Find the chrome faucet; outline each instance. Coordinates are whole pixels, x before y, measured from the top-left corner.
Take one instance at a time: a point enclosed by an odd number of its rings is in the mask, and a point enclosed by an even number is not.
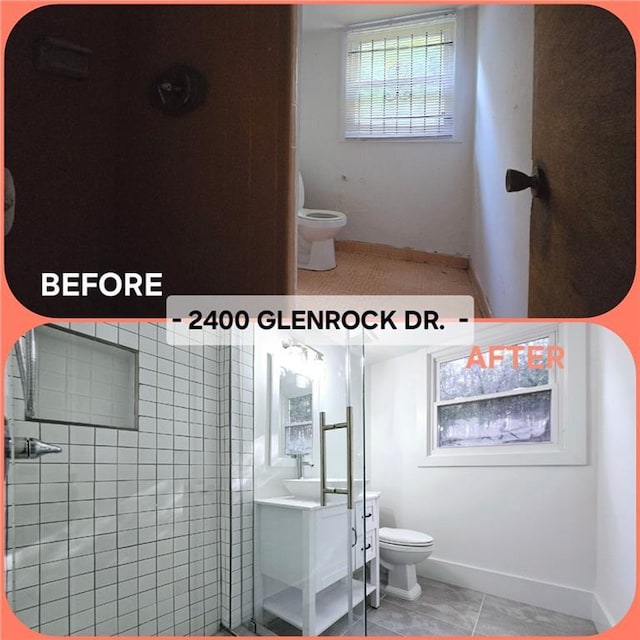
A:
[[[303,479],[303,470],[304,466],[314,467],[314,464],[303,460],[305,454],[297,454],[295,455],[297,467],[297,479]]]

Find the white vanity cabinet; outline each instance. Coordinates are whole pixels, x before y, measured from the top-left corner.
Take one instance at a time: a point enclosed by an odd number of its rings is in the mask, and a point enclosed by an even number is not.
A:
[[[367,593],[373,606],[379,606],[378,511],[378,495],[367,495],[367,501],[357,501],[351,513],[343,502],[322,507],[317,502],[288,498],[256,499],[255,524],[256,615],[259,623],[265,615],[272,614],[299,628],[304,636],[317,636],[347,613],[350,605],[349,580],[351,570],[351,606],[361,602]],[[353,577],[353,572],[362,567],[364,561],[367,565],[364,572],[359,570],[356,575],[366,575],[366,583]],[[367,529],[363,533],[363,521]]]

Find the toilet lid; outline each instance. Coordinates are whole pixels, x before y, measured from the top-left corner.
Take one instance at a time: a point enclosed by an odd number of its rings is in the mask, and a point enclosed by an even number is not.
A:
[[[379,537],[382,542],[387,542],[393,544],[408,546],[427,546],[433,544],[433,538],[427,534],[411,530],[382,527],[379,531]]]

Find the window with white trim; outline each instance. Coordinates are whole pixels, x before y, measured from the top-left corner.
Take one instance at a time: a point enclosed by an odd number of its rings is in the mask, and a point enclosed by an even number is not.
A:
[[[469,466],[560,464],[586,464],[586,380],[585,376],[586,344],[584,325],[543,325],[478,328],[475,347],[450,347],[432,351],[428,357],[428,421],[425,446],[426,454],[423,466]]]
[[[456,16],[454,12],[441,12],[417,17],[390,20],[380,23],[354,26],[348,29],[346,41],[345,116],[345,138],[399,138],[452,137],[454,132],[454,97]]]
[[[478,349],[476,356],[438,360],[435,372],[437,376],[435,410],[438,447],[502,446],[517,444],[528,444],[551,441],[552,411],[552,395],[558,392],[555,382],[557,369],[550,361],[551,336],[545,336],[490,351]]]

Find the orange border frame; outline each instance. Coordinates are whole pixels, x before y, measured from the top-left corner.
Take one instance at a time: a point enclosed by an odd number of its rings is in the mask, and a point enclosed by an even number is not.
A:
[[[0,31],[3,52],[10,33],[19,20],[34,9],[51,4],[277,4],[343,4],[342,0],[330,0],[326,3],[315,0],[303,0],[299,2],[258,0],[207,2],[203,0],[184,2],[165,0],[150,2],[143,0],[102,2],[98,0],[65,0],[61,2],[40,2],[29,0],[0,0]],[[0,361],[4,363],[13,345],[22,334],[40,324],[50,321],[60,321],[33,313],[21,305],[9,288],[2,269],[0,281]],[[636,371],[640,370],[640,280],[637,274],[630,292],[616,308],[588,321],[608,328],[617,334],[626,344],[633,356],[636,366]],[[584,2],[573,0],[542,0],[538,2],[507,0],[495,0],[489,3],[478,0],[467,0],[466,5],[499,4],[589,4],[606,9],[618,17],[628,28],[636,46],[636,51],[640,50],[640,0],[623,0]],[[47,637],[24,626],[13,613],[3,591],[0,603],[0,637],[9,640],[33,640]],[[640,603],[637,590],[634,601],[627,615],[614,627],[601,635],[611,640],[636,640],[640,635]],[[4,133],[4,83],[0,83],[0,127]],[[640,188],[640,146],[636,144],[636,185]],[[639,105],[640,101],[640,91],[636,91],[636,141],[640,127]],[[430,0],[401,0],[403,4],[443,4]],[[394,4],[383,0],[371,2],[360,0],[349,0],[348,4]],[[640,63],[636,63],[636,86],[640,87]],[[4,264],[4,244],[3,239],[0,243],[0,264]],[[636,575],[640,575],[640,554],[636,552]],[[636,408],[640,389],[640,379],[636,375]],[[640,264],[640,239],[636,248],[636,265]],[[637,536],[640,529],[639,508],[636,512]],[[0,152],[4,159],[4,135],[2,134]],[[636,218],[640,223],[640,207],[636,201]],[[562,319],[567,322],[585,322],[586,319]],[[510,322],[527,322],[527,319],[503,319]],[[640,496],[640,487],[636,470],[636,490]],[[640,439],[636,451],[636,459],[640,458]],[[640,426],[640,417],[636,411],[636,425]],[[0,523],[4,521],[4,510],[1,510]],[[120,321],[133,322],[138,320],[128,318]],[[558,318],[548,318],[549,322],[557,322]],[[105,319],[95,318],[87,321],[99,321]],[[137,321],[149,321],[153,319],[145,318]],[[118,321],[114,317],[108,321]]]

